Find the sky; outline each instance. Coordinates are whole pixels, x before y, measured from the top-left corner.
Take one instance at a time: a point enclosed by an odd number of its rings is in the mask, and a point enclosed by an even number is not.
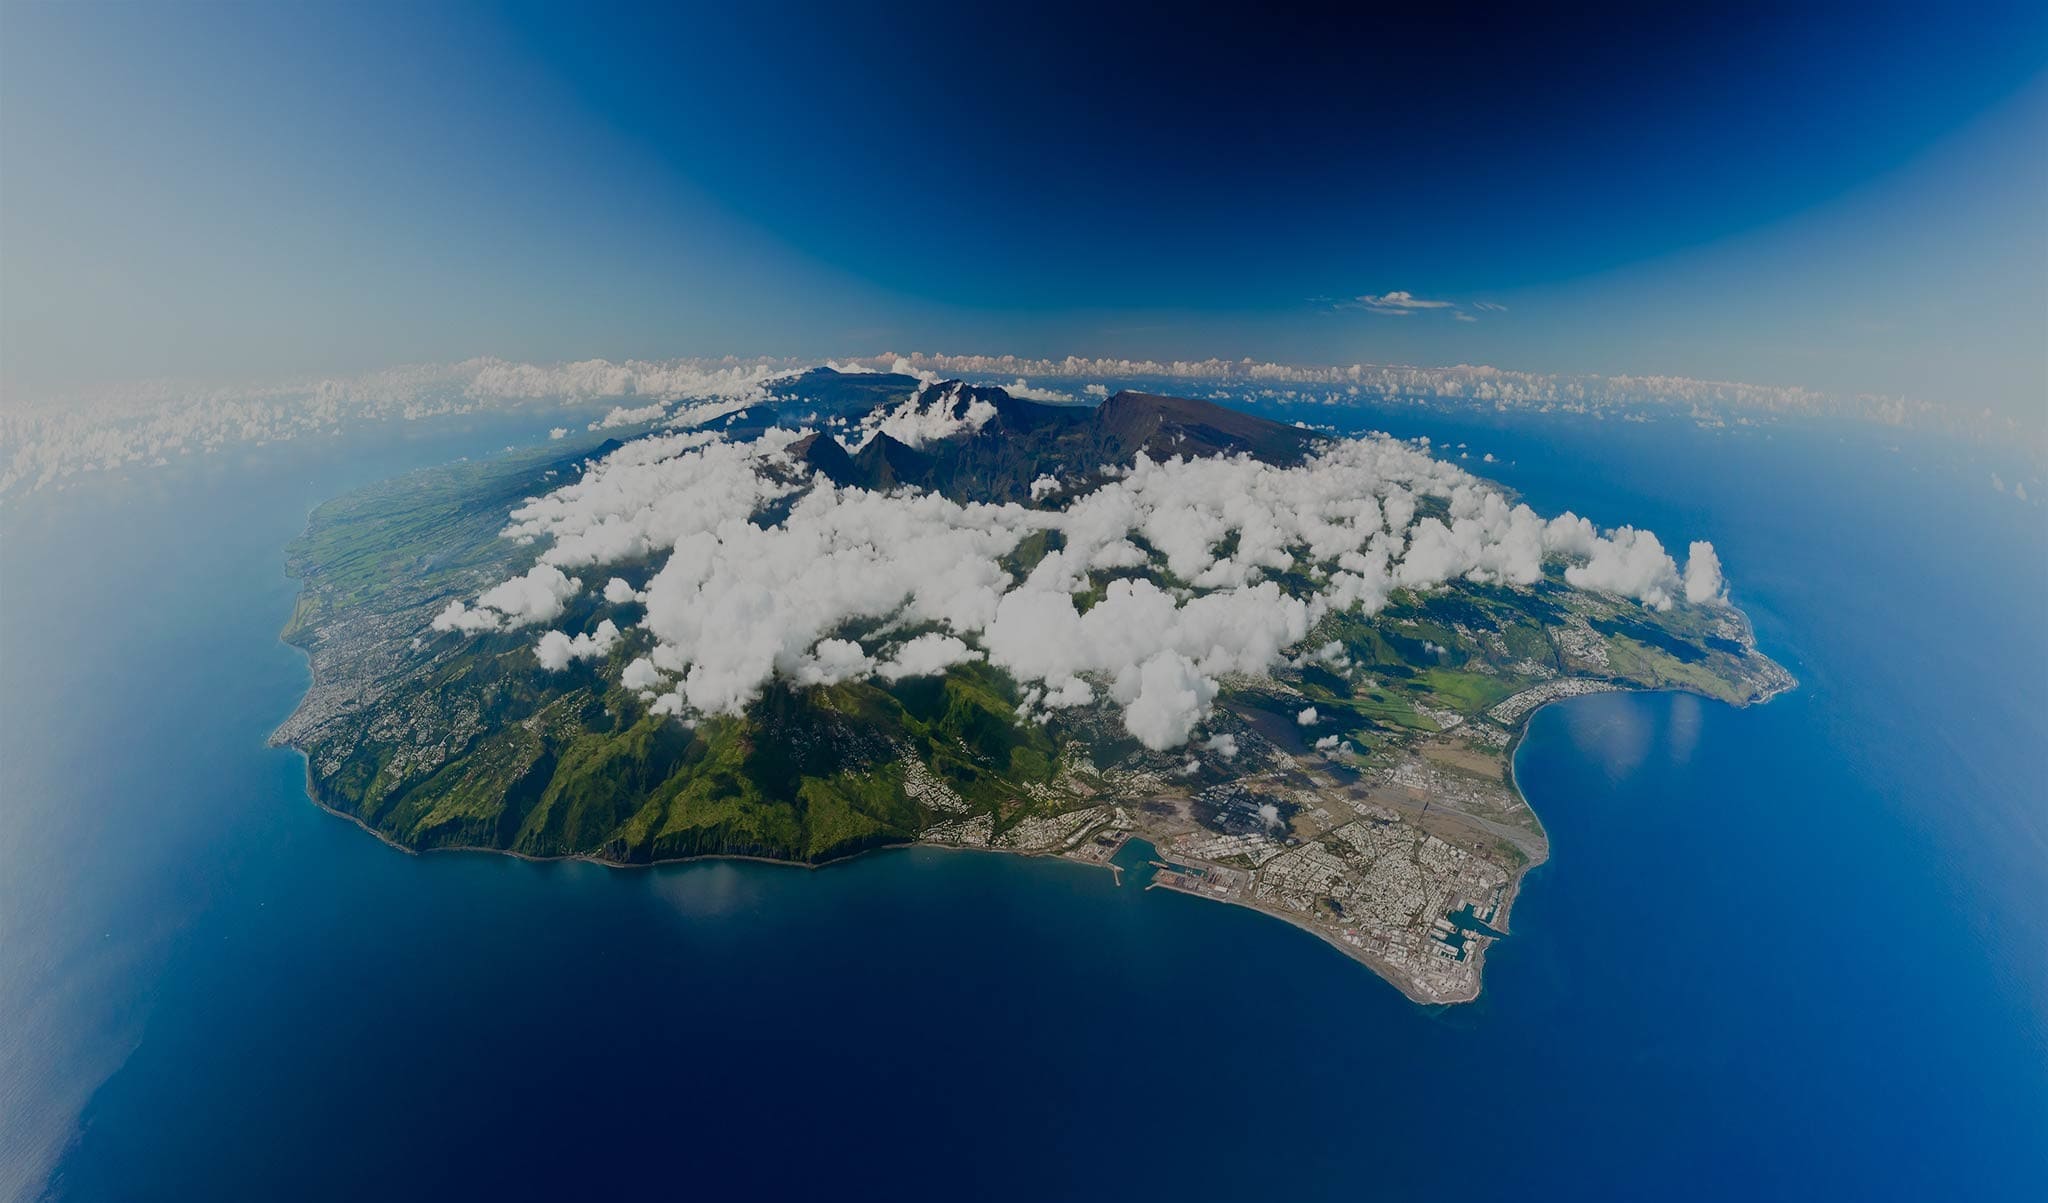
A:
[[[2048,6],[1577,7],[1570,15],[1435,4],[1292,18],[1194,7],[1127,17],[1110,5],[904,6],[34,5],[0,5],[0,390],[24,399],[158,377],[223,382],[493,356],[532,361],[732,354],[824,357],[897,351],[1491,365],[1539,372],[1660,373],[1946,401],[2038,421],[2048,412]]]

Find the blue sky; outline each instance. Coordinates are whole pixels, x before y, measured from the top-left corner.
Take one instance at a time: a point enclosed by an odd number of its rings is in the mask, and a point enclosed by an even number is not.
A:
[[[1000,10],[971,5],[631,7],[8,5],[0,13],[0,362],[9,393],[31,394],[157,375],[230,380],[492,354],[531,360],[733,353],[819,356],[898,350],[1491,364],[1540,371],[1660,372],[1947,399],[2033,416],[2048,403],[2048,10],[2036,5],[1900,6],[1579,11],[1568,18],[1435,5],[1293,20],[1184,8],[1169,22],[1096,5]],[[1443,306],[1358,304],[1396,291]]]

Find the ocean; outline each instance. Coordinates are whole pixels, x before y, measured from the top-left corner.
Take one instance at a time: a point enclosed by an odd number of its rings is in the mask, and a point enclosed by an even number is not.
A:
[[[2034,1198],[2048,1176],[2048,617],[2048,519],[1992,485],[1984,453],[1871,427],[1730,428],[1401,409],[1292,414],[1424,435],[1538,507],[1715,542],[1764,648],[1801,678],[1799,691],[1747,711],[1674,694],[1587,696],[1539,712],[1517,756],[1517,776],[1550,833],[1554,857],[1528,877],[1476,1004],[1423,1008],[1311,936],[1270,919],[1065,862],[929,849],[880,853],[821,870],[714,861],[630,871],[475,854],[403,855],[306,801],[300,757],[264,743],[307,684],[305,659],[276,638],[295,597],[280,552],[321,499],[409,468],[536,440],[559,416],[468,417],[231,452],[6,503],[0,534],[0,1195],[91,1200],[784,1195],[1310,1199]]]

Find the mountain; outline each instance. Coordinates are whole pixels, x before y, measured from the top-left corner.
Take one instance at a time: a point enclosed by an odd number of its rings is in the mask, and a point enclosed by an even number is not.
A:
[[[1155,460],[1242,454],[1280,467],[1300,463],[1318,441],[1313,433],[1206,401],[1121,390],[1097,406],[1050,404],[1013,397],[1003,389],[952,381],[924,384],[907,376],[842,374],[819,368],[777,389],[776,421],[828,414],[847,419],[912,409],[956,428],[949,436],[912,446],[883,429],[851,454],[827,432],[809,438],[792,451],[836,483],[880,490],[906,486],[935,491],[961,502],[1033,502],[1033,483],[1047,476],[1071,479],[1084,488],[1102,466],[1130,467],[1141,454]]]
[[[1156,460],[1175,455],[1191,458],[1242,454],[1283,467],[1300,462],[1316,440],[1309,432],[1205,401],[1122,390],[1105,400],[1093,413],[1089,426],[1107,462],[1127,463],[1141,452]]]

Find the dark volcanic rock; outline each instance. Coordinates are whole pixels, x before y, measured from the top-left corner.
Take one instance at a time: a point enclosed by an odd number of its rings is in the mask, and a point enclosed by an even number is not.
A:
[[[1095,432],[1111,462],[1129,463],[1140,450],[1155,460],[1177,455],[1193,458],[1244,453],[1268,463],[1287,465],[1300,462],[1316,439],[1310,432],[1204,401],[1121,390],[1094,411]]]
[[[914,448],[886,435],[877,435],[850,460],[851,470],[811,439],[797,445],[800,455],[837,483],[884,489],[905,485],[936,491],[961,502],[1030,502],[1032,481],[1049,474],[1070,478],[1106,466],[1129,467],[1141,453],[1154,459],[1244,454],[1278,466],[1299,463],[1317,441],[1309,432],[1204,401],[1123,391],[1095,407],[1047,404],[1012,397],[1000,388],[945,384],[953,398],[954,416],[964,416],[976,402],[992,406],[996,412],[980,428]]]
[[[911,447],[885,433],[875,435],[852,461],[860,475],[860,483],[870,489],[885,490],[905,484],[927,487],[934,477],[939,463],[938,457]]]
[[[846,486],[863,482],[861,469],[840,443],[828,434],[814,433],[789,446],[790,455],[799,462],[824,475],[836,485]]]

